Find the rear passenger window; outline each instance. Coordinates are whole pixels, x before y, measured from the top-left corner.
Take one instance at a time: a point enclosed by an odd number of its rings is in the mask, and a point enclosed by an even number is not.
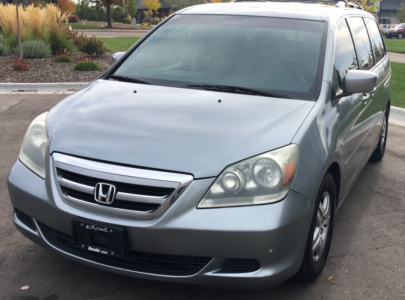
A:
[[[370,38],[372,45],[374,53],[376,59],[376,63],[377,63],[383,58],[385,54],[385,50],[382,38],[379,30],[375,21],[371,19],[366,18],[364,19],[367,25],[367,27],[369,31]]]
[[[348,71],[354,69],[358,69],[358,63],[356,54],[350,32],[347,25],[346,20],[342,19],[337,26],[336,35],[335,56],[335,60],[334,64],[338,79],[340,88],[343,89],[343,85],[344,79]]]
[[[363,19],[359,17],[348,18],[349,26],[354,39],[358,58],[360,66],[360,69],[367,70],[371,69],[374,65],[374,57],[369,38]]]

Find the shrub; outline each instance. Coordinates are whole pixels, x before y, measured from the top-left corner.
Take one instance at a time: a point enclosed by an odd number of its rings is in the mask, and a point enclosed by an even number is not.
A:
[[[72,30],[66,29],[66,32],[70,39],[73,44],[77,47],[78,47],[83,44],[86,40],[87,39],[83,32],[78,33],[80,32],[77,30]]]
[[[12,68],[13,70],[18,71],[24,71],[29,70],[29,66],[24,60],[19,58],[20,57],[16,57],[13,63]]]
[[[39,6],[36,6],[30,5],[25,8],[23,17],[25,22],[25,24],[29,24],[30,25],[25,27],[31,37],[34,39],[39,39],[42,37],[43,33],[44,24],[45,20],[47,17],[45,13],[45,12],[46,11]]]
[[[10,49],[12,49],[18,45],[18,39],[16,38],[12,35],[6,35],[5,37],[4,35],[4,40],[3,44],[7,45]]]
[[[87,55],[99,56],[104,55],[106,51],[106,49],[103,45],[103,41],[98,40],[94,37],[89,37],[91,38],[86,38],[82,41],[80,45],[77,45],[78,49],[84,53],[89,54]]]
[[[124,23],[126,18],[128,17],[128,12],[122,7],[121,7],[118,6],[113,9],[112,8],[111,16],[112,14],[112,19],[116,22]]]
[[[30,59],[35,58],[45,58],[51,56],[51,51],[50,46],[42,41],[34,40],[30,41],[25,41],[22,43],[23,57],[26,58]],[[19,51],[18,47],[14,47],[14,53],[18,55]]]
[[[47,4],[43,7],[31,4],[24,7],[22,6],[19,7],[20,30],[22,40],[25,40],[27,36],[36,39],[42,38],[45,33],[51,26],[63,27],[62,23],[64,23],[67,19],[67,13],[62,13],[59,7],[54,4]],[[0,26],[5,36],[12,36],[17,40],[17,28],[16,9],[15,5],[9,4],[0,4]]]
[[[59,63],[70,63],[74,61],[69,57],[65,55],[59,55],[61,56],[57,56],[54,60],[54,62]]]
[[[4,56],[8,54],[9,53],[9,49],[8,46],[7,46],[4,44],[0,43],[0,56]]]
[[[65,32],[63,28],[59,26],[50,26],[49,31],[49,37],[48,41],[49,41],[52,54],[55,54],[61,49],[69,48],[69,44],[68,37]]]
[[[90,61],[83,61],[78,63],[74,66],[74,70],[77,71],[102,71],[102,68],[98,63]]]

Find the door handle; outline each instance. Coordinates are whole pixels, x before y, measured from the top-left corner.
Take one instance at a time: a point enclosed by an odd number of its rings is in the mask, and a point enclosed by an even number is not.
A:
[[[371,94],[369,93],[363,93],[362,99],[361,99],[364,104],[367,104],[367,102],[370,98]]]

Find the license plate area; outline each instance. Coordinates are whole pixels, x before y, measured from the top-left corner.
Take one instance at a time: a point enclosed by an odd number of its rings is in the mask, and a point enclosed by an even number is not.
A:
[[[72,219],[72,227],[73,243],[75,247],[92,253],[109,256],[122,258],[125,254],[125,229],[122,227],[101,223],[80,219]]]

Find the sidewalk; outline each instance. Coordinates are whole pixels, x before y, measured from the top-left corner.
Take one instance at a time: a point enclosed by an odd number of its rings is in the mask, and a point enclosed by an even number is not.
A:
[[[146,30],[132,30],[104,29],[79,29],[79,31],[84,33],[84,34],[88,36],[103,37],[141,37],[150,31]]]
[[[398,53],[388,52],[389,57],[391,62],[404,63],[405,65],[405,54]]]

